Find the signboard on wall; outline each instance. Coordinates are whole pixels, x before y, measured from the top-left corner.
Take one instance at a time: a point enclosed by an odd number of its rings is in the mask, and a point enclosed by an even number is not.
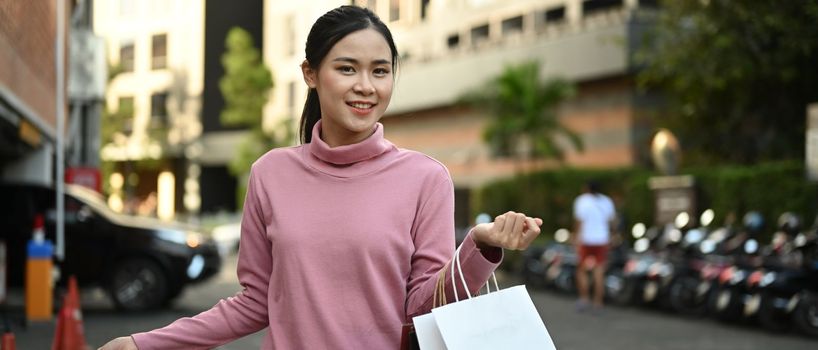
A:
[[[697,210],[696,205],[697,201],[694,178],[690,175],[684,175],[680,176],[663,176],[651,177],[648,184],[654,195],[655,224],[662,225],[673,222],[674,218],[681,212],[686,212],[692,217],[697,217]]]
[[[101,193],[102,189],[101,174],[99,168],[79,167],[71,167],[66,169],[65,176],[65,182],[68,183],[81,185]]]

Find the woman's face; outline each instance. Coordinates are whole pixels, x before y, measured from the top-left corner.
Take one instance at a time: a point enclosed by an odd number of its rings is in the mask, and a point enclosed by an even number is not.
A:
[[[319,97],[322,114],[322,140],[332,147],[356,143],[366,139],[374,130],[374,126],[384,113],[390,101],[394,84],[391,51],[385,38],[377,31],[370,28],[351,33],[336,43],[321,62],[317,71],[310,68],[306,61],[302,66],[305,80],[308,86],[316,89]]]

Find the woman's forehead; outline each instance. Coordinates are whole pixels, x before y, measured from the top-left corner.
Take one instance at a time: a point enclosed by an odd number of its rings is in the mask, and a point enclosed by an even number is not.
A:
[[[371,28],[356,31],[349,34],[337,42],[328,53],[326,59],[329,60],[335,60],[340,57],[344,57],[356,60],[360,62],[380,61],[385,60],[391,64],[392,63],[391,50],[384,36],[379,32]]]

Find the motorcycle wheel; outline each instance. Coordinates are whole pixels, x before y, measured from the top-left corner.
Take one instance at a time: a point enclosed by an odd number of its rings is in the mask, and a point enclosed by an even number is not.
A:
[[[703,316],[706,310],[706,300],[704,296],[698,296],[698,290],[700,282],[697,278],[690,276],[683,276],[673,281],[670,287],[669,294],[669,305],[672,310],[680,314],[688,316]]]
[[[558,290],[562,292],[568,293],[572,293],[576,292],[576,283],[573,270],[564,269],[556,278],[554,282]]]
[[[775,332],[781,332],[787,330],[790,326],[790,316],[776,307],[776,299],[779,299],[778,296],[766,294],[768,295],[762,295],[761,302],[758,313],[758,322],[766,329]]]
[[[742,303],[738,300],[740,296],[737,292],[729,288],[719,287],[715,291],[713,297],[715,298],[712,306],[714,306],[711,310],[718,321],[727,322],[735,322],[740,320],[742,309]]]
[[[524,262],[524,266],[522,272],[523,282],[524,284],[533,288],[537,288],[544,287],[545,283],[542,264],[540,261],[532,260],[528,260]]]
[[[605,294],[608,300],[618,304],[620,300],[627,300],[629,296],[628,294],[628,284],[623,272],[621,269],[614,269],[605,274]]]
[[[797,328],[803,333],[809,336],[818,338],[818,295],[814,292],[807,292],[802,295],[801,299],[793,314],[793,320]]]

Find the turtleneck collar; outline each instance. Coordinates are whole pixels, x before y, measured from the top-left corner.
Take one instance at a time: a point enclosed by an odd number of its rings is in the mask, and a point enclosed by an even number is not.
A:
[[[313,128],[311,142],[304,145],[306,160],[310,165],[318,170],[335,176],[344,177],[359,176],[376,170],[380,168],[385,157],[377,157],[396,148],[393,144],[384,138],[383,124],[377,122],[374,133],[362,141],[354,144],[331,147],[321,139],[321,121],[319,120]]]

